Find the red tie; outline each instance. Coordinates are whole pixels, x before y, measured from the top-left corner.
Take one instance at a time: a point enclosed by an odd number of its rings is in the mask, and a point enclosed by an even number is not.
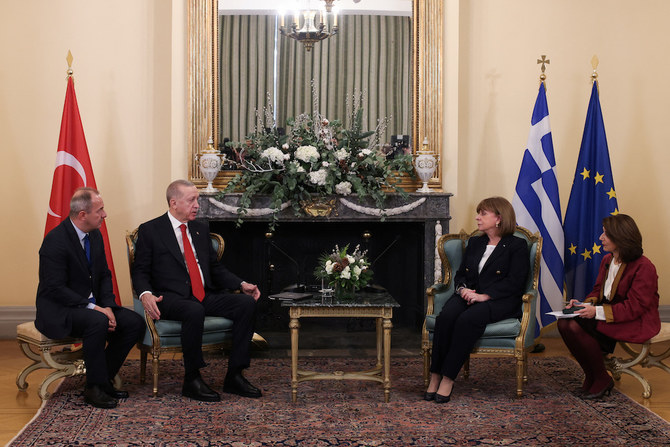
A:
[[[200,301],[204,300],[205,293],[199,268],[191,245],[186,232],[186,225],[181,223],[180,227],[182,234],[184,254],[190,278],[193,295]]]

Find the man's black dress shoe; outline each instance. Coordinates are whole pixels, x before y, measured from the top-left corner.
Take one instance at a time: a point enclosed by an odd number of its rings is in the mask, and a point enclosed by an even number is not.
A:
[[[245,397],[258,398],[262,396],[261,391],[250,383],[247,380],[241,373],[239,373],[232,375],[226,375],[224,381],[223,392],[235,394]]]
[[[213,390],[203,381],[201,377],[198,377],[190,381],[184,382],[182,390],[182,395],[192,399],[207,402],[220,402],[220,396],[217,392]]]
[[[129,397],[129,393],[127,391],[123,390],[119,390],[115,388],[114,387],[111,383],[104,387],[104,392],[111,397],[117,399],[125,399]]]
[[[92,385],[87,385],[84,391],[85,402],[89,404],[98,408],[109,409],[117,407],[118,403],[117,399],[110,396],[104,391],[102,386],[94,384]]]

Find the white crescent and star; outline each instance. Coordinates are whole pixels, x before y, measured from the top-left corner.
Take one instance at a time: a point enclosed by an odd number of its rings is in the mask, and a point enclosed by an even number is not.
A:
[[[63,150],[57,151],[55,170],[60,166],[68,166],[74,169],[78,173],[82,180],[84,185],[87,185],[86,178],[86,174],[83,165],[79,162],[75,156]],[[62,217],[52,211],[49,204],[48,214],[57,218],[61,218]]]

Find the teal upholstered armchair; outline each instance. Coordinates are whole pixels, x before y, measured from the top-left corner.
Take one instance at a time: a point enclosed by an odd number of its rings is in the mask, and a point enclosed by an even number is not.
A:
[[[140,382],[144,384],[146,377],[146,365],[148,353],[152,354],[153,388],[153,397],[158,394],[159,359],[161,354],[166,352],[173,353],[181,352],[181,321],[167,320],[162,319],[155,321],[147,315],[133,288],[133,303],[135,312],[143,316],[147,327],[144,337],[137,345],[141,353],[140,374]],[[222,317],[207,316],[204,323],[203,344],[203,350],[222,350],[232,339],[232,321]],[[126,234],[128,260],[131,272],[134,260],[135,244],[137,240],[137,229]],[[210,233],[212,243],[220,260],[224,250],[224,240],[219,234]]]
[[[517,395],[521,397],[523,383],[527,381],[527,355],[535,343],[534,333],[536,324],[536,306],[542,244],[540,233],[532,234],[526,229],[518,226],[514,236],[524,239],[528,244],[531,270],[528,277],[522,302],[522,319],[512,318],[489,324],[483,335],[476,344],[473,353],[500,356],[513,356],[516,360]],[[438,241],[437,245],[442,264],[443,276],[442,282],[427,289],[427,312],[422,333],[422,351],[424,362],[424,384],[428,386],[432,336],[436,317],[440,312],[445,302],[453,296],[454,292],[453,276],[460,266],[469,238],[479,232],[469,234],[462,230],[459,234],[444,234]],[[464,365],[464,377],[469,377],[469,358]]]

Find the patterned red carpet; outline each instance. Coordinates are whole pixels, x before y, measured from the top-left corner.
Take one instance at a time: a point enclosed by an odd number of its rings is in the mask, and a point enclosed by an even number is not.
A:
[[[199,403],[180,396],[182,373],[181,364],[174,361],[163,363],[159,398],[150,398],[151,386],[138,384],[138,361],[129,361],[122,371],[131,397],[112,410],[95,409],[82,403],[82,378],[69,378],[10,446],[271,446],[388,446],[485,445],[618,446],[665,445],[670,443],[670,425],[617,391],[602,401],[583,401],[570,392],[579,386],[581,378],[577,365],[568,358],[532,358],[524,398],[515,398],[514,364],[510,359],[472,359],[470,379],[458,378],[451,403],[441,405],[422,401],[421,359],[417,358],[393,358],[391,403],[385,404],[380,384],[369,382],[329,381],[300,383],[297,404],[290,401],[290,368],[288,359],[254,359],[247,375],[251,382],[263,387],[264,397],[255,400],[224,394],[221,403]],[[369,361],[347,362],[340,358],[311,358],[301,362],[301,367],[327,371],[369,368]],[[205,379],[220,390],[223,378],[214,374],[225,370],[225,360],[211,358]]]

